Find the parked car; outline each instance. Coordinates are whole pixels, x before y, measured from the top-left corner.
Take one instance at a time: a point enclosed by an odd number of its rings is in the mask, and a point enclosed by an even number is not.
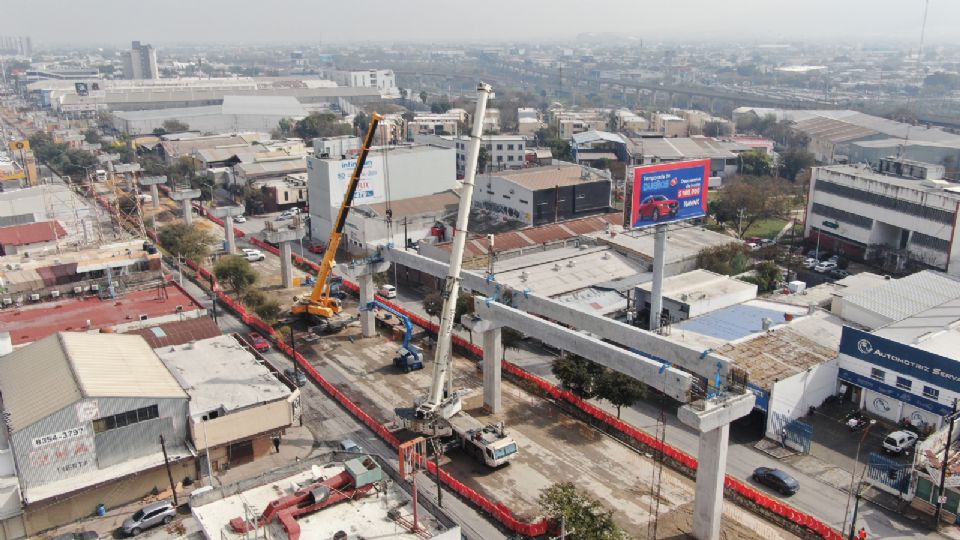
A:
[[[284,212],[275,218],[275,221],[283,221],[292,220],[294,216],[288,212]]]
[[[351,439],[345,439],[340,442],[339,446],[342,451],[359,453],[363,451],[361,447]]]
[[[99,536],[97,532],[93,531],[84,531],[82,532],[76,532],[66,533],[55,536],[52,540],[99,540]]]
[[[269,343],[261,334],[254,332],[252,332],[247,335],[246,341],[256,350],[262,352],[267,350],[271,347]]]
[[[125,534],[131,536],[137,536],[144,530],[162,524],[169,524],[176,516],[176,509],[171,502],[165,501],[150,504],[140,509],[124,521],[121,527],[121,531]]]
[[[233,221],[236,223],[244,223],[248,220],[247,219],[244,215],[233,216]]]
[[[803,263],[804,267],[811,269],[818,265],[820,262],[819,260],[813,257],[808,257]]]
[[[890,433],[884,440],[882,445],[885,452],[895,454],[900,454],[914,446],[918,439],[918,435],[910,431],[903,430]]]
[[[750,242],[746,242],[745,244],[751,251],[755,251],[760,249],[760,244],[758,243]]]
[[[821,273],[825,273],[837,269],[837,263],[832,261],[823,261],[818,264],[814,267],[814,271]]]
[[[638,208],[638,215],[640,219],[649,218],[655,221],[667,216],[672,217],[676,216],[678,209],[678,202],[661,195],[652,195],[642,200]]]
[[[302,387],[306,385],[308,381],[306,375],[302,370],[291,368],[286,368],[284,371],[285,376],[292,381],[299,387]]]
[[[265,259],[265,255],[261,251],[257,250],[247,249],[243,249],[243,254],[246,259],[251,262],[263,261]]]
[[[838,269],[830,270],[829,275],[833,278],[838,279],[842,279],[847,277],[851,274],[847,271],[842,269],[836,268]]]
[[[757,482],[772,488],[785,496],[792,495],[798,491],[800,487],[799,482],[787,473],[779,469],[764,467],[758,467],[753,471],[752,478]]]
[[[391,299],[396,298],[397,294],[396,288],[392,285],[384,284],[379,289],[377,294],[384,298]]]
[[[765,239],[761,239],[759,243],[761,247],[768,247],[776,244],[776,242],[774,239],[764,238]]]
[[[324,254],[326,247],[323,243],[315,243],[308,246],[308,251],[315,254]]]

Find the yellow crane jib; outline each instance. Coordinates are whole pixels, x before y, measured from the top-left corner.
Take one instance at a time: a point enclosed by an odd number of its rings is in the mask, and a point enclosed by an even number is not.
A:
[[[355,194],[378,124],[383,120],[383,116],[377,113],[373,113],[351,177],[344,194],[344,199],[341,205],[336,219],[333,225],[314,288],[310,296],[297,302],[292,308],[292,312],[296,315],[308,314],[313,316],[325,318],[333,317],[341,312],[342,308],[339,299],[331,296],[329,279],[336,263],[334,259],[343,235],[343,228]]]

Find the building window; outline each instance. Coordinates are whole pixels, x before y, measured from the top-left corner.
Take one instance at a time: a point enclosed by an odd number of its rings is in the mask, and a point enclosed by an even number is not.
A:
[[[529,204],[529,201],[523,200],[524,199],[519,199],[519,202],[522,204]]]
[[[289,201],[289,193],[288,191],[284,191],[284,201]]]
[[[912,381],[906,378],[897,376],[896,381],[896,387],[901,389],[910,390],[912,387]]]
[[[524,150],[523,145],[524,144],[519,144],[517,148],[518,151],[522,151]]]
[[[871,368],[871,378],[883,382],[885,379],[885,371],[875,368]]]
[[[508,199],[508,200],[512,198],[508,195],[504,194],[503,197],[504,199]]]
[[[510,155],[507,157],[507,161],[514,161],[514,156],[512,155]]]
[[[924,397],[935,400],[939,400],[939,389],[927,386],[924,386],[922,393]]]
[[[514,144],[508,144],[507,147],[508,150],[510,151],[514,150]]]
[[[145,407],[97,419],[93,421],[94,432],[99,433],[154,419],[159,417],[158,406],[153,404],[152,406]]]
[[[487,192],[489,195],[493,195],[495,194],[494,191],[490,190],[487,190]]]
[[[503,156],[498,154],[497,159],[498,162],[502,162],[503,160]]]
[[[498,144],[497,143],[496,148],[498,151],[502,151],[503,149],[503,144]]]

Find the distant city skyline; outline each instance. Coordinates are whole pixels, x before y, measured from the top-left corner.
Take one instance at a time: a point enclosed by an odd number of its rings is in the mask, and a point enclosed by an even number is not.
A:
[[[168,0],[157,6],[111,0],[88,0],[80,4],[54,0],[2,1],[6,27],[17,34],[31,36],[35,48],[70,44],[128,46],[134,39],[157,46],[180,43],[355,43],[392,41],[425,42],[533,41],[572,39],[583,33],[621,33],[635,35],[649,41],[739,41],[746,45],[775,41],[802,41],[919,44],[925,0],[735,0],[724,3],[713,0],[645,0],[637,3],[624,0],[594,0],[588,3],[563,0],[525,2],[487,0],[475,16],[466,5],[430,0],[362,0],[353,4],[334,4],[304,0]],[[925,43],[960,45],[960,2],[953,0],[930,0]]]

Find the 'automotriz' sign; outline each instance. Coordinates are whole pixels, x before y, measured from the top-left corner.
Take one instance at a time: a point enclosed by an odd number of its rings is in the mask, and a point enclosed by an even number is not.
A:
[[[960,362],[945,357],[845,326],[842,333],[840,348],[841,354],[856,358],[885,369],[956,392],[960,392]]]
[[[631,223],[632,227],[642,227],[661,223],[700,217],[706,215],[707,205],[707,194],[710,166],[710,160],[698,160],[640,167],[635,168],[634,172]]]

